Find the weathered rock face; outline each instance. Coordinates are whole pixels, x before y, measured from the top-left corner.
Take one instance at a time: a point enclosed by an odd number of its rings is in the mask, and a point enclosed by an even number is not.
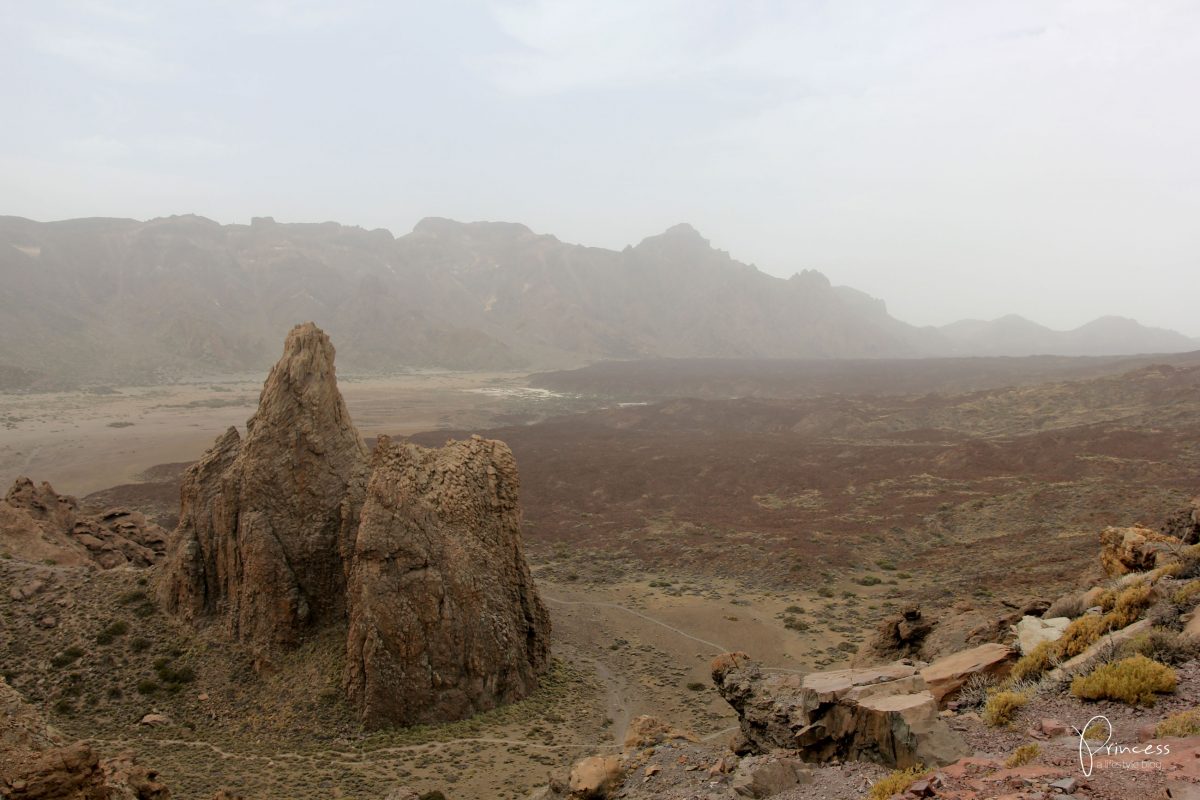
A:
[[[354,527],[356,500],[366,470],[367,448],[352,423],[336,384],[333,346],[323,332],[311,323],[295,327],[287,337],[283,356],[267,377],[256,413],[249,419],[244,442],[231,427],[186,475],[182,486],[180,524],[159,591],[166,609],[196,619],[218,614],[240,640],[262,645],[296,643],[305,629],[324,620],[340,618],[344,610],[346,572],[343,561]]]
[[[973,676],[980,675],[990,675],[998,679],[1007,675],[1016,659],[1017,653],[1010,648],[996,643],[990,643],[946,656],[919,670],[928,690],[940,707],[944,707]]]
[[[921,649],[925,639],[933,629],[933,624],[925,618],[919,608],[911,607],[883,620],[867,647],[854,660],[856,664],[880,663],[917,655]]]
[[[549,664],[549,617],[535,590],[521,547],[517,467],[508,446],[476,437],[433,451],[383,438],[370,459],[336,386],[333,348],[325,334],[309,322],[290,331],[281,359],[270,373],[244,440],[230,428],[184,477],[180,523],[157,591],[167,610],[196,622],[222,621],[234,635],[266,656],[273,647],[294,645],[315,627],[347,626],[345,687],[367,726],[454,720],[526,696]]]
[[[1108,576],[1118,576],[1133,572],[1144,572],[1162,565],[1172,559],[1182,543],[1178,539],[1138,525],[1127,528],[1107,528],[1101,534],[1101,563]]]
[[[1200,495],[1191,500],[1187,506],[1174,512],[1168,519],[1163,530],[1164,534],[1178,538],[1184,543],[1189,545],[1200,543]]]
[[[409,724],[459,718],[529,694],[549,662],[549,616],[534,587],[521,548],[517,466],[505,444],[476,437],[433,450],[383,439],[377,445],[357,533],[350,579],[346,685],[349,695],[360,706],[363,723],[372,727],[388,723]]]
[[[0,506],[0,549],[13,557],[36,562],[49,561],[61,566],[98,566],[105,569],[121,566],[145,567],[158,562],[166,551],[167,533],[138,512],[115,508],[97,515],[83,514],[75,497],[59,494],[47,483],[35,484],[29,478],[23,477],[15,481]]]
[[[914,666],[899,662],[881,667],[794,675],[766,675],[743,653],[720,655],[713,663],[713,679],[719,693],[738,713],[742,735],[758,750],[764,753],[775,748],[796,749],[804,761],[825,762],[835,759],[865,760],[903,768],[919,763],[938,765],[949,763],[966,753],[966,744],[938,717],[938,705]]]
[[[1018,646],[1022,654],[1028,654],[1041,643],[1057,641],[1061,637],[1072,620],[1067,617],[1050,617],[1042,618],[1031,616],[1024,616],[1013,628],[1018,640]]]

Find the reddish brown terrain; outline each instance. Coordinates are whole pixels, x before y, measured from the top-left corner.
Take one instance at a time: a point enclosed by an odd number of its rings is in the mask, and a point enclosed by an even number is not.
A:
[[[705,742],[721,743],[739,719],[709,681],[709,660],[725,650],[745,650],[770,670],[798,673],[845,666],[874,652],[876,627],[915,603],[931,627],[922,658],[999,637],[1035,602],[1099,582],[1098,533],[1108,525],[1162,525],[1200,489],[1200,356],[1158,360],[1063,362],[1060,381],[1041,359],[918,363],[893,386],[894,366],[853,362],[824,366],[814,390],[776,365],[729,380],[717,370],[697,390],[696,364],[606,366],[614,389],[567,387],[572,372],[537,378],[553,395],[522,394],[522,379],[508,377],[484,409],[475,390],[439,390],[434,407],[411,391],[389,408],[375,389],[369,406],[347,389],[349,414],[369,417],[368,449],[383,432],[429,447],[476,433],[508,443],[519,469],[522,534],[534,578],[552,618],[552,665],[540,688],[527,699],[456,724],[367,732],[343,697],[344,639],[316,634],[265,672],[256,668],[255,653],[209,629],[194,630],[155,607],[152,592],[161,566],[85,573],[17,558],[0,559],[6,585],[37,589],[0,595],[0,649],[9,683],[69,739],[84,739],[105,756],[129,749],[180,797],[207,799],[224,786],[250,797],[382,797],[400,783],[455,798],[520,797],[589,752],[616,752],[631,718],[647,712],[694,732]],[[123,506],[170,530],[177,524],[180,477],[197,456],[174,449],[174,458],[130,482],[81,497],[80,514]],[[860,797],[884,769],[859,765],[833,777],[826,796]],[[1022,737],[976,732],[967,721],[964,734],[977,750],[999,758]],[[1188,667],[1171,709],[1196,694],[1196,672]],[[410,434],[412,413],[437,418],[440,430]],[[679,751],[717,761],[725,745]],[[1059,700],[1038,700],[1063,715]],[[149,713],[167,721],[138,724]]]

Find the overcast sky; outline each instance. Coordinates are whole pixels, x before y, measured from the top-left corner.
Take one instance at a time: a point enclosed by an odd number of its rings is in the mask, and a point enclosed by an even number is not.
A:
[[[893,315],[921,325],[1018,313],[1060,329],[1113,313],[1200,336],[1200,0],[1029,0],[628,1],[328,2],[72,2],[1,0],[0,212],[45,220],[97,215],[145,218],[192,211],[228,223],[268,214],[282,221],[333,220],[405,233],[422,216],[518,221],[567,241],[619,248],[681,221],[691,222],[716,246],[777,276],[810,267],[886,300]]]

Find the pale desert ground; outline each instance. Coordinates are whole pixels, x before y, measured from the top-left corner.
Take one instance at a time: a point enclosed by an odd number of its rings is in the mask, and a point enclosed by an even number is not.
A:
[[[131,747],[160,769],[178,797],[201,797],[217,784],[300,797],[327,787],[332,796],[357,796],[339,787],[357,785],[375,791],[394,781],[423,790],[442,789],[457,800],[520,796],[582,753],[617,747],[631,717],[650,713],[709,737],[724,736],[736,722],[730,708],[713,692],[708,670],[712,656],[726,650],[745,650],[772,668],[795,671],[845,638],[826,629],[801,632],[784,627],[785,609],[801,607],[807,619],[840,617],[850,606],[835,599],[762,592],[730,581],[688,580],[675,576],[621,578],[606,582],[560,579],[562,563],[531,563],[554,622],[554,652],[564,676],[540,702],[481,719],[469,727],[436,728],[355,742],[341,742],[329,752],[297,752],[295,742],[263,740],[245,742],[119,730],[91,734],[102,747]],[[79,496],[137,479],[146,469],[160,464],[195,460],[228,425],[242,427],[256,406],[261,380],[230,380],[164,387],[131,387],[100,394],[78,392],[34,395],[0,395],[0,481],[6,485],[20,475],[51,482],[57,490]],[[442,373],[366,379],[342,378],[340,384],[356,425],[366,437],[450,428],[479,429],[596,405],[584,399],[526,390],[523,375]],[[863,600],[884,591],[855,587]],[[303,771],[283,768],[298,759],[306,762]]]

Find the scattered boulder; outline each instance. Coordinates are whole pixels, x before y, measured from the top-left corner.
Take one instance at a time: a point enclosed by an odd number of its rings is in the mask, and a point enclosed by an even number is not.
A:
[[[933,629],[933,624],[924,617],[920,609],[914,606],[905,609],[898,613],[883,620],[879,625],[873,637],[860,656],[855,658],[855,664],[865,664],[883,662],[914,656],[920,651],[925,639]]]
[[[568,780],[568,790],[571,797],[583,800],[604,800],[621,784],[623,777],[623,771],[620,760],[613,756],[592,756],[578,761],[571,767]]]
[[[977,675],[991,675],[1001,679],[1008,673],[1016,659],[1016,653],[1005,645],[989,643],[943,657],[921,669],[920,673],[929,692],[940,707],[945,707],[946,703],[953,699],[971,677]]]
[[[1072,621],[1067,617],[1053,617],[1041,618],[1033,616],[1025,616],[1012,628],[1018,639],[1018,646],[1022,654],[1027,654],[1041,643],[1057,641]]]
[[[803,784],[812,783],[812,772],[800,759],[771,755],[749,757],[740,761],[729,786],[738,796],[754,798],[766,798]]]
[[[803,761],[864,760],[904,768],[920,763],[931,765],[950,763],[965,752],[965,743],[938,717],[938,705],[915,666],[900,662],[876,668],[852,669],[796,675],[765,674],[742,653],[721,655],[713,664],[713,676],[719,693],[738,713],[741,731],[754,749],[764,753],[776,748],[795,749]]]
[[[1178,539],[1141,526],[1133,526],[1126,528],[1108,527],[1101,534],[1101,565],[1109,576],[1119,576],[1134,572],[1145,572],[1173,561],[1182,542]]]
[[[171,724],[170,718],[165,715],[158,713],[148,713],[140,720],[139,724],[144,726],[155,727],[159,727]]]
[[[521,547],[517,468],[511,452],[504,443],[476,437],[437,449],[379,439],[357,533],[349,589],[349,625],[346,684],[350,698],[359,705],[363,722],[370,728],[389,723],[409,724],[457,719],[528,695],[549,663],[549,614],[534,589]]]

